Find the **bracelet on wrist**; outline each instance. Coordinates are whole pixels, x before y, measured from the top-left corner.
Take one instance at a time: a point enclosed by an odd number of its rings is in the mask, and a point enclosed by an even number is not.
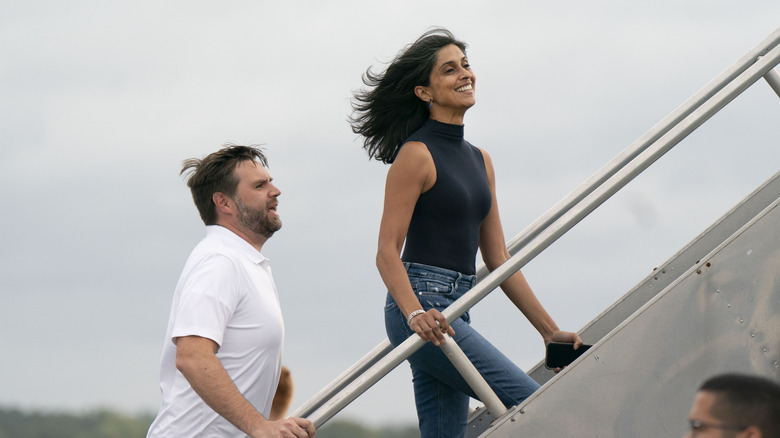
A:
[[[410,313],[407,319],[407,324],[410,326],[412,319],[417,316],[425,313],[425,310],[421,309],[419,309]]]

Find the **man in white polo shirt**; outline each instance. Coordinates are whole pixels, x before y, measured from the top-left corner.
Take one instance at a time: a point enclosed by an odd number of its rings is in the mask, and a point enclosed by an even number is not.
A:
[[[255,147],[229,145],[201,159],[184,160],[182,174],[189,172],[188,184],[201,217],[206,225],[206,237],[196,246],[186,263],[175,291],[161,360],[160,383],[162,394],[161,408],[148,433],[149,438],[178,437],[315,437],[314,427],[309,420],[293,417],[276,421],[267,420],[280,374],[284,327],[277,293],[268,260],[261,253],[262,246],[282,225],[277,209],[279,192],[267,170],[267,161],[261,150]]]

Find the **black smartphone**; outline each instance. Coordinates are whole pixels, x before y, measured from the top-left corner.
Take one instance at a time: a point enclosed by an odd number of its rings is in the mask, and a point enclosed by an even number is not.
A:
[[[581,355],[589,349],[592,345],[583,344],[576,350],[574,350],[574,344],[570,343],[564,343],[552,342],[547,345],[546,353],[545,366],[549,369],[562,368],[570,364]]]

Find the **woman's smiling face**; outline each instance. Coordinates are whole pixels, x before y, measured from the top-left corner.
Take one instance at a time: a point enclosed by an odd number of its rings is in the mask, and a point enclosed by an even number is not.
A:
[[[470,66],[467,57],[457,45],[451,44],[438,49],[436,61],[431,72],[429,85],[422,88],[427,92],[428,100],[433,99],[433,106],[431,110],[431,116],[438,119],[437,114],[446,115],[450,113],[463,115],[468,108],[475,104],[475,75]]]

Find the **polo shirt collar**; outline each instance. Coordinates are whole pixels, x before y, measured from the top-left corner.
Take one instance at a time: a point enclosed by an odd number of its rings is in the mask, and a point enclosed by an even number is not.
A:
[[[210,225],[205,227],[207,236],[219,236],[228,246],[245,254],[253,263],[258,264],[270,261],[258,251],[248,242],[230,230],[220,225]]]

